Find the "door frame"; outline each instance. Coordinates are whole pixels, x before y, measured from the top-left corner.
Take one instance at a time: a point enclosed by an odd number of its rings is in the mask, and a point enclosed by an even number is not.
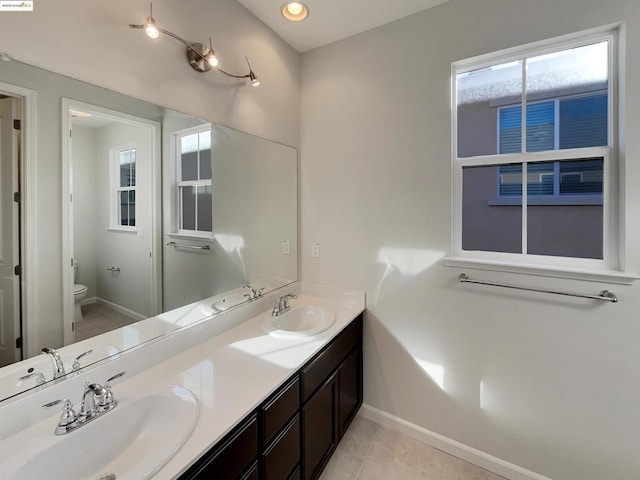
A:
[[[27,219],[36,218],[36,161],[37,129],[36,106],[37,96],[36,91],[5,82],[0,82],[0,93],[22,99],[21,140],[19,167],[21,173],[19,183],[19,190],[21,194],[20,208],[20,257],[19,261],[21,266],[20,291],[21,302],[20,307],[21,313],[20,317],[22,344],[22,358],[28,358],[36,354],[39,350],[38,325],[33,316],[36,310],[37,300],[37,287],[36,250],[37,226],[36,222],[28,222]]]
[[[73,257],[73,204],[70,197],[73,191],[71,147],[72,109],[93,112],[98,115],[145,128],[149,130],[151,158],[151,201],[152,205],[151,224],[151,284],[152,314],[156,315],[162,312],[162,273],[161,258],[162,254],[161,215],[161,160],[160,151],[161,127],[159,122],[135,116],[87,103],[67,98],[62,98],[62,233],[62,256],[63,326],[64,346],[76,341],[73,329],[74,313],[74,303],[73,290],[74,280]]]

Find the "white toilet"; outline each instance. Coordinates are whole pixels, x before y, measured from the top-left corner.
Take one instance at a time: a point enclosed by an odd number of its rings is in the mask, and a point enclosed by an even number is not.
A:
[[[78,322],[82,320],[81,302],[86,296],[88,289],[88,287],[82,284],[74,283],[74,322]],[[78,266],[77,262],[74,262],[74,282],[77,278],[77,272]]]

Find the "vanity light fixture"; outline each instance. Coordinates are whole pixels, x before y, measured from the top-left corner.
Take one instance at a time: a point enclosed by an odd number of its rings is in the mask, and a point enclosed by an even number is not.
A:
[[[307,18],[309,11],[308,7],[304,3],[295,1],[288,1],[282,5],[281,10],[282,15],[288,20],[295,22],[299,22]]]
[[[199,43],[189,43],[181,37],[165,29],[159,28],[152,14],[152,2],[150,5],[150,14],[144,23],[139,25],[130,23],[129,27],[136,29],[143,29],[149,38],[156,39],[162,33],[173,38],[186,46],[186,51],[187,59],[192,68],[199,72],[205,72],[209,71],[213,68],[230,77],[242,79],[246,78],[250,80],[252,86],[259,86],[260,82],[250,66],[248,59],[249,73],[242,75],[236,75],[225,71],[219,67],[219,61],[212,46],[211,38],[209,38],[209,46]]]

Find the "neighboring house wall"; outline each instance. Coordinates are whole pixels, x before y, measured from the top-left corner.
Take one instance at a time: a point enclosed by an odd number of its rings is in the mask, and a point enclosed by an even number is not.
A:
[[[522,253],[522,213],[521,206],[490,205],[489,201],[499,196],[497,167],[465,168],[463,182],[463,250],[472,250]],[[558,206],[530,206],[528,212],[529,253],[544,255],[562,255],[587,258],[602,258],[603,248],[603,206],[588,206],[584,205]],[[498,107],[513,104],[514,98],[507,102],[496,99],[492,102],[486,101],[458,105],[458,157],[498,154]],[[543,94],[537,93],[535,101],[553,98],[563,95],[574,95],[601,91],[602,85],[588,86]]]

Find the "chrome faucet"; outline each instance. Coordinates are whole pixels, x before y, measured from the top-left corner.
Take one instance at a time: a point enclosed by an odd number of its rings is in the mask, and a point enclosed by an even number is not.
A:
[[[292,293],[288,293],[281,296],[275,303],[272,312],[272,316],[276,317],[290,310],[289,299],[297,299],[297,295]]]
[[[244,296],[248,298],[251,301],[258,299],[262,297],[262,291],[266,288],[264,287],[263,287],[257,290],[252,286],[249,284],[241,284],[242,288],[246,288],[249,289],[249,293],[244,294]]]
[[[91,384],[85,383],[85,388],[82,399],[80,411],[77,418],[81,421],[86,421],[98,414],[98,410],[95,401],[102,402],[107,392],[103,386],[95,383]]]
[[[65,375],[65,371],[62,359],[59,354],[56,350],[52,348],[45,347],[40,350],[44,353],[49,355],[52,360],[53,364],[53,378],[56,379],[61,377]]]
[[[80,410],[76,415],[71,402],[67,399],[61,399],[42,405],[43,408],[47,408],[61,404],[63,405],[63,411],[55,430],[55,435],[64,435],[82,426],[92,420],[111,410],[117,406],[117,402],[111,389],[111,382],[125,374],[125,371],[113,376],[106,381],[104,386],[94,383],[90,384],[86,383],[84,389]]]

